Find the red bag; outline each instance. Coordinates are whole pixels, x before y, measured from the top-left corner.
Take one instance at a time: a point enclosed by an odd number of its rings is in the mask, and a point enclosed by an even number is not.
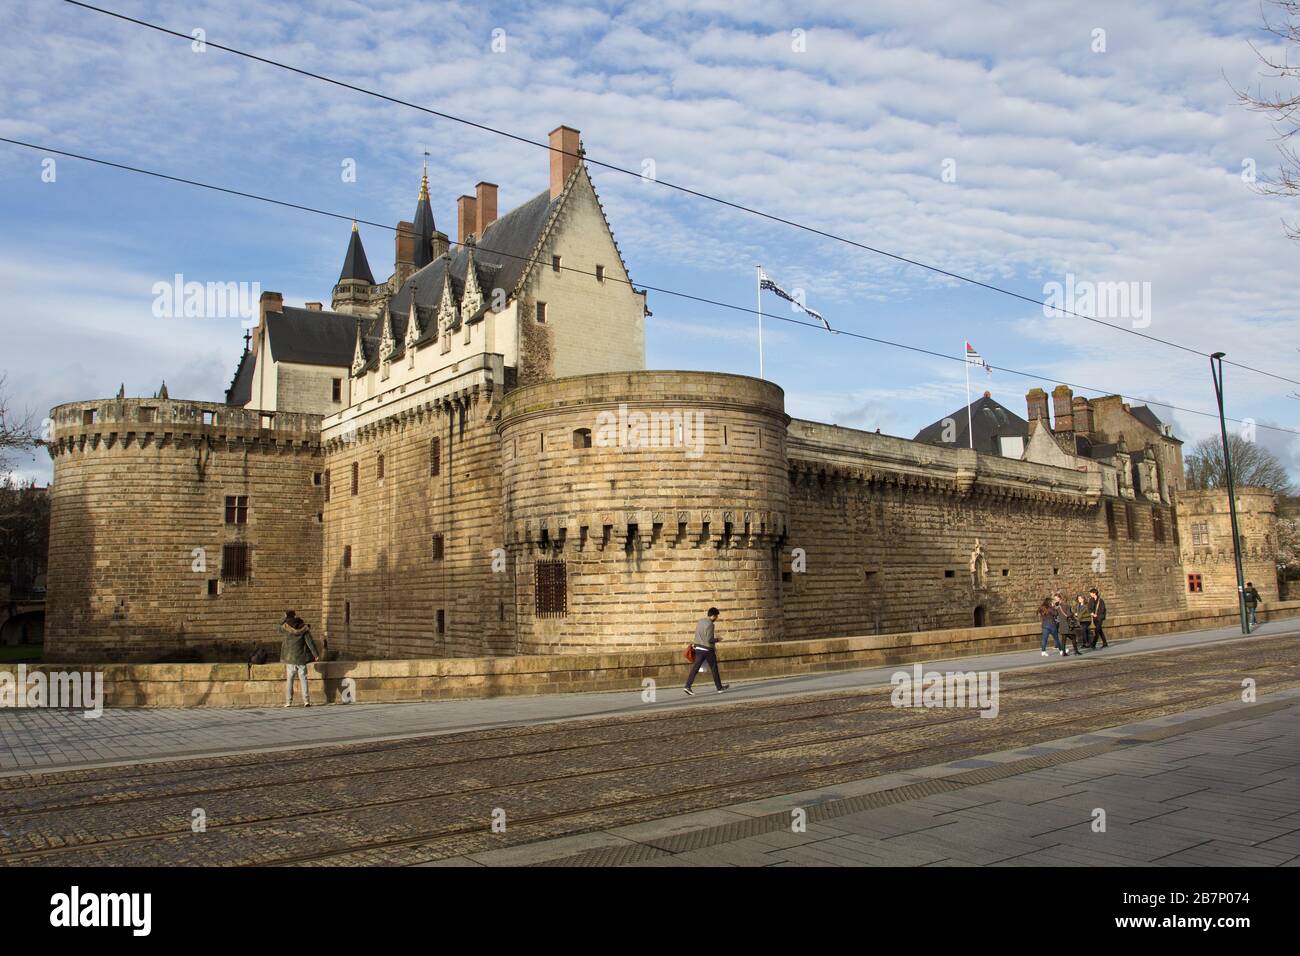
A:
[[[696,659],[694,645],[689,643],[684,654],[688,663],[694,663]]]

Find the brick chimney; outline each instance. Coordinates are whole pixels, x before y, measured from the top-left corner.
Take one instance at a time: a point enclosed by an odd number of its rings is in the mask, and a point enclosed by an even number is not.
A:
[[[415,269],[415,235],[413,223],[406,221],[400,221],[397,226],[395,241],[395,268],[399,281],[404,281]]]
[[[475,231],[476,237],[481,239],[486,229],[497,217],[497,203],[498,187],[495,183],[479,182],[476,186],[476,222]]]
[[[305,302],[305,308],[309,311],[321,312],[323,308],[323,302]]]
[[[1043,389],[1035,387],[1026,392],[1027,416],[1029,427],[1029,434],[1032,435],[1040,422],[1050,430],[1050,421],[1048,415],[1048,399],[1047,394]]]
[[[1077,434],[1090,439],[1093,431],[1093,417],[1090,403],[1086,398],[1076,397],[1072,400],[1074,429]]]
[[[464,243],[469,235],[475,232],[477,224],[477,201],[475,197],[463,195],[457,199],[458,213],[457,217],[458,227],[458,242]]]
[[[1052,391],[1053,409],[1053,414],[1056,432],[1074,432],[1073,409],[1073,392],[1067,385],[1059,385]]]
[[[550,196],[553,200],[561,193],[568,178],[577,167],[579,160],[577,154],[580,148],[580,132],[567,126],[559,126],[549,134],[550,158]]]
[[[263,291],[260,296],[259,305],[259,321],[264,324],[267,313],[272,312],[279,313],[283,311],[283,293],[268,291]]]

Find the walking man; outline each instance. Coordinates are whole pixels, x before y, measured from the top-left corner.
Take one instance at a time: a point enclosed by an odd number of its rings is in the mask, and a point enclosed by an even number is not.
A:
[[[1099,594],[1099,590],[1095,587],[1090,589],[1089,611],[1095,635],[1093,642],[1094,647],[1099,640],[1102,647],[1107,648],[1108,644],[1103,627],[1106,616],[1106,604]]]
[[[722,639],[715,635],[715,623],[720,615],[719,609],[711,607],[704,618],[697,623],[693,644],[694,652],[694,662],[684,690],[687,695],[694,696],[692,685],[696,676],[706,663],[710,667],[717,692],[724,692],[730,686],[721,682],[716,653],[716,642]]]
[[[1259,593],[1252,582],[1247,582],[1244,592],[1244,597],[1248,615],[1249,628],[1253,630],[1257,625],[1257,607],[1261,600]]]
[[[307,664],[320,659],[308,625],[290,609],[279,629],[282,635],[281,660],[286,664],[286,701],[283,707],[288,708],[292,703],[294,676],[298,677],[303,705],[307,707],[311,706],[308,695],[307,672]]]

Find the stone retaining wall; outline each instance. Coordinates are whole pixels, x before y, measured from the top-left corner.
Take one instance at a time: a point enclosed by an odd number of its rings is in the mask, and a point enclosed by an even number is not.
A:
[[[340,701],[345,679],[353,679],[356,702],[371,703],[638,689],[650,677],[664,690],[676,690],[687,674],[682,648],[641,652],[387,661],[330,662],[309,666],[311,692],[315,701]],[[721,645],[721,666],[727,680],[781,677],[968,656],[1028,648],[1039,644],[1040,629],[1036,623],[812,640]],[[285,668],[278,664],[111,664],[84,668],[104,672],[105,706],[267,707],[283,702]],[[1190,611],[1168,611],[1115,617],[1106,625],[1111,640],[1191,630],[1234,626],[1239,621],[1235,607]],[[1260,622],[1300,617],[1300,601],[1270,603],[1260,608]],[[27,670],[60,671],[58,665],[39,665]],[[16,672],[17,664],[0,665],[0,671]]]

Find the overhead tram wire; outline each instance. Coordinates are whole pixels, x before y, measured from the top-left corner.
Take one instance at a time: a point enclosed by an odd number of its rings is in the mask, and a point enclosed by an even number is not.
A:
[[[651,181],[670,189],[885,257],[1065,315],[1074,317],[1205,358],[1209,358],[1210,353],[1065,308],[915,259],[862,243],[856,240],[667,180],[655,178]],[[572,154],[552,146],[514,133],[408,101],[374,90],[209,40],[205,37],[202,42],[207,46],[257,62],[424,113],[525,144],[578,158],[589,164],[644,180],[643,173],[579,153]],[[143,20],[77,0],[64,0],[70,4],[193,43],[196,37]],[[1246,364],[1224,360],[1224,364],[1299,386],[1300,381]]]
[[[0,137],[0,142],[176,183],[345,221],[359,223],[393,232],[398,230],[391,225],[228,187],[213,184],[6,137]],[[965,358],[844,329],[835,329],[832,333],[949,361],[966,362]],[[639,288],[691,301],[752,315],[758,315],[757,309],[676,290],[644,284]],[[1049,384],[1054,383],[1101,395],[1116,394],[1116,390],[1069,382],[1037,373],[991,365],[990,369]],[[1174,405],[1160,400],[1134,396],[1124,396],[1174,410],[1218,419],[1218,413]],[[765,317],[821,331],[825,328],[820,324],[764,312]],[[477,243],[475,248],[485,253],[530,263],[542,260],[506,253]],[[1256,422],[1256,427],[1300,435],[1300,430]],[[596,273],[572,266],[560,265],[560,270],[593,277]],[[630,279],[617,279],[606,274],[605,279],[638,288]],[[1227,418],[1234,423],[1243,423],[1241,419]],[[460,242],[448,243],[453,246],[464,245]]]

